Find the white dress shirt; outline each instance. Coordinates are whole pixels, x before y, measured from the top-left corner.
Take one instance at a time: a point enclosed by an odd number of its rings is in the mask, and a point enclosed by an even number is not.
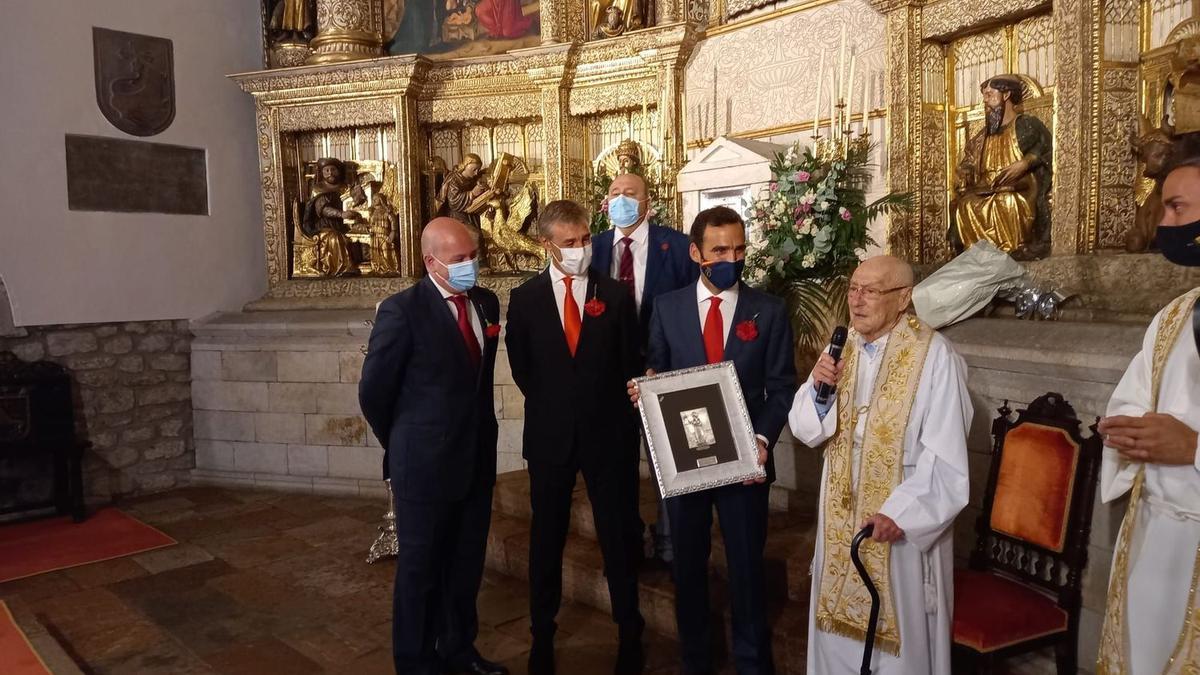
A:
[[[738,285],[736,284],[715,296],[721,300],[719,307],[723,325],[722,347],[728,344],[730,331],[732,326],[738,299]],[[705,285],[702,279],[696,282],[699,321],[702,336],[709,309],[711,299],[713,295]]]
[[[649,224],[644,221],[628,236],[632,241],[630,248],[633,258],[636,308],[640,311],[644,288],[648,256]],[[620,261],[624,248],[622,231],[614,227],[613,232],[613,253],[611,269],[611,279],[620,280]]]
[[[566,290],[566,284],[564,280],[567,276],[555,265],[551,262],[549,266],[549,271],[557,309],[561,323],[564,323],[564,306]],[[575,300],[580,320],[582,326],[583,311],[586,298],[588,277],[585,270],[583,275],[572,277],[572,294]]]
[[[447,309],[456,325],[458,321],[458,310],[456,304],[450,299],[456,295],[462,295],[467,298],[468,317],[473,331],[482,350],[484,342],[481,317],[478,314],[478,310],[465,292],[458,294],[454,294],[448,291],[435,281],[433,283],[445,300]]]

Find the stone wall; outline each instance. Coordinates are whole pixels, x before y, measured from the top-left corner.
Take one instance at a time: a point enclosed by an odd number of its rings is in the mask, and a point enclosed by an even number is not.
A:
[[[368,495],[384,494],[381,479],[383,451],[361,414],[357,393],[372,312],[357,310],[223,313],[193,324],[192,363],[192,394],[195,411],[196,483],[246,485],[285,490]],[[498,472],[523,469],[520,450],[524,400],[513,382],[502,340],[496,367],[495,405],[500,427]]]
[[[77,393],[76,426],[80,436],[92,442],[92,448],[85,453],[83,466],[85,493],[89,502],[105,501],[113,497],[164,490],[186,482],[194,462],[189,358],[190,334],[187,321],[152,321],[93,324],[73,324],[14,328],[0,338],[0,351],[11,351],[24,361],[45,360],[61,364],[71,371]]]

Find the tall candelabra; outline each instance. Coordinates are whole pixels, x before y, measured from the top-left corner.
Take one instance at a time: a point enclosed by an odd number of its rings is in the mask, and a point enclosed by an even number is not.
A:
[[[857,134],[854,133],[851,117],[848,113],[845,101],[840,98],[834,108],[834,112],[829,129],[829,135],[822,135],[820,126],[814,125],[813,136],[813,155],[823,162],[844,161],[852,156],[864,156],[869,152],[871,135],[867,127],[867,115],[865,110],[862,114],[862,123]]]

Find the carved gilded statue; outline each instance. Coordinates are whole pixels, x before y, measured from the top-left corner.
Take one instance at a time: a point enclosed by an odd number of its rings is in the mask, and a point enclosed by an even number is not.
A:
[[[589,0],[588,9],[589,28],[594,38],[614,37],[628,31],[636,30],[653,25],[653,11],[647,11],[649,2],[645,0]],[[614,7],[618,12],[611,12]]]
[[[320,158],[312,186],[313,195],[306,204],[300,224],[300,233],[313,244],[313,269],[319,276],[330,277],[343,276],[356,273],[357,269],[351,256],[347,234],[350,229],[345,220],[360,220],[362,215],[352,210],[344,210],[341,194],[346,188],[346,168],[341,160],[334,158]]]
[[[1043,257],[1049,252],[1050,217],[1048,200],[1052,174],[1051,162],[1052,134],[1039,119],[1022,111],[1022,103],[1027,92],[1022,76],[1007,74],[990,78],[981,85],[985,109],[985,127],[967,143],[956,172],[956,196],[951,205],[950,240],[959,251],[984,238],[1019,260]]]
[[[527,179],[528,171],[522,160],[502,151],[490,169],[487,182],[490,187],[480,194],[468,208],[471,212],[478,213],[484,241],[485,266],[494,273],[537,271],[545,266],[544,247],[526,232],[532,221],[531,216],[537,203],[537,194],[533,183]]]
[[[372,273],[384,276],[395,276],[400,273],[398,257],[396,251],[396,236],[397,226],[396,211],[391,205],[386,195],[376,191],[373,196],[369,214],[371,239],[370,248],[370,262]]]
[[[1126,232],[1125,247],[1128,252],[1135,253],[1148,251],[1153,245],[1158,224],[1162,221],[1164,214],[1161,198],[1162,183],[1174,145],[1174,130],[1164,122],[1163,128],[1155,128],[1144,116],[1140,116],[1140,133],[1132,139],[1133,150],[1143,168],[1141,177],[1135,188],[1135,199],[1138,206],[1133,226]]]
[[[459,164],[455,166],[445,178],[435,204],[435,212],[441,215],[446,215],[476,227],[480,225],[477,213],[469,213],[468,209],[474,200],[487,191],[487,184],[481,180],[482,160],[477,154],[468,153]]]
[[[315,24],[315,12],[311,6],[312,0],[277,0],[272,10],[269,27],[275,41],[291,40],[296,41],[307,41],[312,37]]]
[[[616,151],[619,167],[617,173],[620,174],[633,173],[641,175],[642,173],[641,149],[637,142],[630,139],[625,139],[618,146]]]

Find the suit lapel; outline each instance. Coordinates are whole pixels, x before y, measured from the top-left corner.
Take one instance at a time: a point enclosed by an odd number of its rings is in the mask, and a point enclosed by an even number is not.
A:
[[[663,233],[658,227],[652,226],[648,224],[642,225],[649,228],[647,240],[647,262],[643,287],[643,306],[647,306],[646,299],[653,297],[653,291],[663,268],[667,261],[667,251],[663,249],[662,245],[665,239]]]
[[[599,316],[593,317],[587,311],[587,303],[590,299],[598,298],[595,279],[590,273],[587,280],[584,304],[581,308],[582,315],[580,336],[576,351],[575,360],[580,361],[586,346],[591,344],[595,338],[590,336],[598,330]]]
[[[696,284],[685,287],[691,290],[686,295],[686,301],[678,303],[673,306],[665,305],[682,314],[678,316],[677,325],[684,327],[684,344],[689,345],[692,350],[691,357],[684,362],[701,364],[707,364],[707,356],[705,351],[700,311],[696,291]]]
[[[752,318],[756,311],[753,297],[746,286],[739,283],[738,298],[732,322],[724,349],[724,360],[734,360],[744,345],[744,341],[737,336],[737,325]]]
[[[489,358],[494,358],[495,350],[498,345],[498,338],[493,340],[488,337],[487,330],[489,324],[497,323],[488,316],[479,297],[480,293],[476,288],[472,288],[467,293],[469,299],[474,308],[480,323],[481,332],[483,341],[481,345],[481,362],[476,374],[476,389],[482,384],[483,374]]]
[[[533,317],[537,320],[544,322],[543,325],[548,334],[557,336],[557,340],[551,340],[559,345],[556,349],[559,353],[559,359],[570,363],[573,359],[567,344],[554,287],[548,268],[537,277],[537,284],[535,288]]]
[[[470,371],[470,362],[465,343],[462,335],[459,330],[455,315],[456,308],[450,307],[431,278],[427,277],[421,283],[425,285],[421,288],[430,316],[435,318],[430,323],[434,330],[440,333],[442,340],[452,345],[450,349],[454,353],[461,370]]]
[[[593,240],[593,256],[591,268],[594,272],[607,276],[611,276],[611,271],[612,251],[614,238],[613,231],[610,229],[597,235]]]

